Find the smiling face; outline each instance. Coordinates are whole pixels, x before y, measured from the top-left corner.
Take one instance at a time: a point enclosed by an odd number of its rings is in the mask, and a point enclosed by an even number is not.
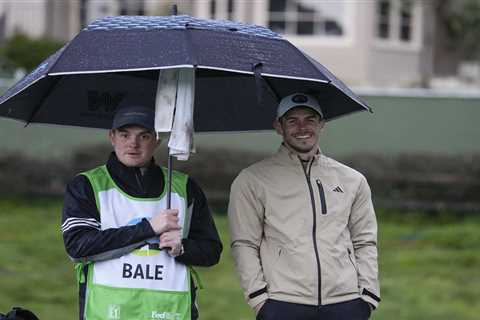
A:
[[[274,121],[274,127],[278,133],[283,137],[284,144],[292,151],[298,154],[303,159],[309,159],[317,152],[320,133],[325,124],[325,121],[320,119],[319,113],[307,107],[297,107],[290,110],[278,120]]]
[[[134,125],[132,126],[127,126],[111,130],[109,134],[109,138],[119,161],[128,167],[145,167],[150,161],[156,148],[159,144],[161,140],[157,140],[155,134],[151,131],[143,127]]]

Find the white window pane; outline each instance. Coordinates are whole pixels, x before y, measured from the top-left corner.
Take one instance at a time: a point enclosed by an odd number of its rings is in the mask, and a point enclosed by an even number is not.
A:
[[[390,22],[391,2],[388,0],[381,0],[377,2],[377,35],[379,38],[386,39],[390,37]]]
[[[309,0],[269,0],[269,7],[270,12],[269,17],[269,27],[275,31],[286,34],[312,35],[317,34],[317,35],[340,36],[344,34],[344,28],[346,16],[346,0],[329,1]],[[281,15],[283,12],[283,18]]]
[[[412,3],[411,1],[403,0],[401,4],[400,13],[400,40],[405,41],[410,41],[411,39],[412,21],[412,12],[413,8]]]

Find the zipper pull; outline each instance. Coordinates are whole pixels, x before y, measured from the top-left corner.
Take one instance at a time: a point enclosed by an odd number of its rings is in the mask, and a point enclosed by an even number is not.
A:
[[[321,181],[319,180],[321,179],[316,179],[316,183],[317,185],[320,198],[321,206],[321,211],[323,215],[327,214],[327,208],[325,196],[324,189]]]

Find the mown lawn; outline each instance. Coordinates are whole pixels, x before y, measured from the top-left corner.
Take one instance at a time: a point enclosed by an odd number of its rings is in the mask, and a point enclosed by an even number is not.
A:
[[[379,212],[380,230],[379,234],[381,282],[383,302],[372,319],[429,319],[462,320],[477,319],[480,312],[480,217],[459,218],[451,214],[433,216],[419,213],[405,213]],[[43,320],[72,320],[77,318],[76,286],[72,266],[65,254],[59,229],[61,205],[61,200],[16,198],[0,200],[0,253],[1,257],[0,272],[0,312],[5,312],[13,306],[21,306],[31,309]],[[225,249],[220,264],[212,268],[200,270],[205,288],[199,292],[199,302],[203,320],[234,320],[253,319],[253,315],[244,302],[229,252],[228,235],[225,216],[217,216],[216,221],[225,245]]]

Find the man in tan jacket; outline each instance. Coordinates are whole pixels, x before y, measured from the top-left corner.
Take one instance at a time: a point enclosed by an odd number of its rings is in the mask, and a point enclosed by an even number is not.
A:
[[[247,302],[255,311],[257,318],[263,320],[306,319],[364,320],[369,318],[371,310],[375,309],[380,301],[377,259],[377,225],[368,183],[360,173],[322,154],[318,145],[320,133],[325,124],[321,108],[315,97],[305,94],[297,93],[281,99],[274,127],[283,138],[283,143],[276,154],[243,170],[232,184],[228,211],[231,236],[231,245],[236,267]]]

